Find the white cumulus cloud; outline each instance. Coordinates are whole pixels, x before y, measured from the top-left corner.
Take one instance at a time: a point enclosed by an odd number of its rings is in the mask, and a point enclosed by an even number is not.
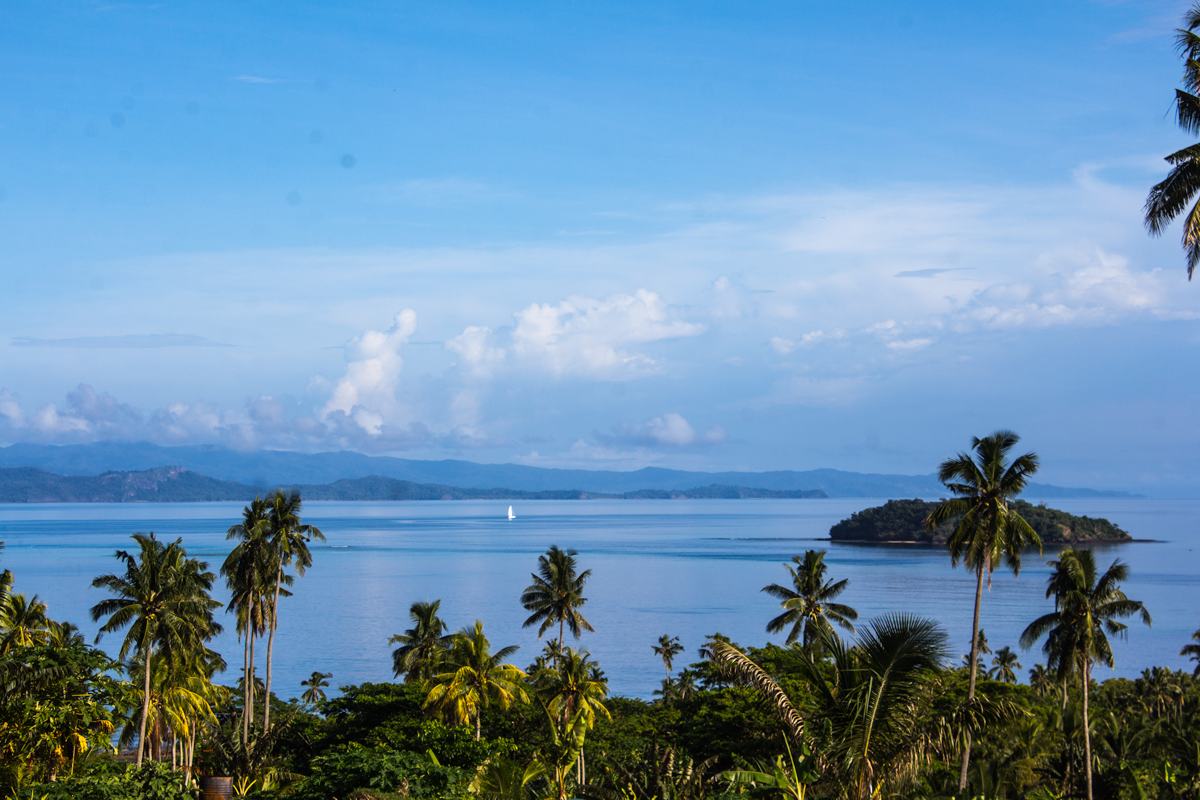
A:
[[[573,296],[557,304],[532,304],[516,314],[516,326],[512,333],[513,352],[524,359],[541,366],[555,375],[573,375],[599,379],[622,379],[659,370],[660,365],[654,358],[630,349],[635,346],[667,339],[695,336],[704,330],[704,325],[676,319],[659,294],[640,288],[634,295],[614,294],[603,300]]]
[[[462,333],[446,342],[447,349],[458,354],[468,373],[483,377],[488,376],[505,361],[506,352],[503,348],[491,346],[493,332],[489,327],[469,326]]]
[[[396,315],[393,326],[386,331],[368,330],[351,340],[345,347],[345,356],[349,363],[321,412],[321,419],[328,420],[333,413],[340,412],[350,418],[370,436],[379,436],[385,423],[397,414],[397,402],[395,394],[403,365],[400,350],[416,330],[416,313],[410,309],[405,309]]]

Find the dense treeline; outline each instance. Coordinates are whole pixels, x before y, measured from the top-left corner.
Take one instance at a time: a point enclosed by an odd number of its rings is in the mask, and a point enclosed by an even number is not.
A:
[[[103,636],[123,636],[116,661],[83,640],[74,626],[49,619],[45,605],[16,591],[11,572],[0,580],[0,787],[12,798],[111,800],[193,797],[199,777],[226,776],[236,797],[363,800],[481,797],[490,800],[700,800],[730,797],[853,798],[1200,798],[1200,679],[1158,667],[1133,680],[1094,681],[1093,668],[1114,663],[1109,639],[1125,634],[1125,619],[1150,624],[1150,612],[1120,589],[1129,572],[1118,560],[1104,569],[1087,549],[1065,548],[1050,563],[1045,615],[1031,621],[1020,640],[992,650],[980,625],[982,587],[999,565],[1019,571],[1022,554],[1040,544],[1039,533],[1016,498],[1039,464],[1033,452],[1008,460],[1017,436],[1001,430],[942,465],[939,476],[954,495],[925,514],[927,530],[944,527],[951,564],[975,570],[977,580],[970,654],[949,653],[948,635],[936,622],[902,611],[863,621],[847,600],[849,581],[830,578],[823,551],[810,550],[785,565],[787,581],[761,588],[780,602],[780,614],[763,622],[766,632],[784,634],[784,646],[744,647],[715,632],[692,659],[669,633],[646,645],[646,657],[662,660],[664,681],[652,700],[611,697],[603,667],[581,645],[592,627],[584,612],[590,570],[580,568],[577,552],[553,546],[541,555],[519,599],[546,647],[518,666],[518,648],[490,642],[482,620],[451,634],[436,599],[411,604],[411,626],[391,637],[395,683],[346,686],[330,698],[332,674],[315,670],[301,686],[282,691],[273,681],[274,637],[280,607],[313,561],[307,545],[324,534],[302,520],[300,494],[280,492],[251,502],[227,534],[235,546],[215,573],[181,544],[135,533],[132,549],[115,553],[119,569],[92,582],[109,595],[91,609]],[[224,620],[235,626],[242,642],[241,665],[231,665],[207,646]],[[209,593],[220,578],[231,592],[224,614]],[[1181,652],[1200,663],[1200,631]],[[1014,645],[1042,656],[1027,669]]]

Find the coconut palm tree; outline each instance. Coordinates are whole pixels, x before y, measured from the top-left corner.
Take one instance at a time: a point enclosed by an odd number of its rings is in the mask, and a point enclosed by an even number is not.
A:
[[[243,639],[244,654],[243,677],[243,711],[242,734],[243,744],[248,739],[254,715],[254,681],[244,679],[254,674],[254,640],[266,632],[268,625],[267,605],[270,601],[275,561],[270,539],[271,530],[268,503],[258,496],[244,508],[242,522],[229,528],[226,538],[239,540],[226,558],[220,570],[231,593],[227,613],[236,613],[237,631]],[[269,707],[269,696],[265,704]]]
[[[307,687],[305,691],[301,696],[301,701],[307,704],[313,705],[326,699],[326,695],[324,688],[329,686],[328,679],[332,677],[332,673],[322,673],[318,671],[313,671],[309,680],[301,681],[301,685]]]
[[[473,628],[464,628],[454,637],[454,644],[444,663],[446,671],[434,676],[430,682],[431,688],[422,707],[432,707],[458,724],[474,721],[476,740],[481,737],[481,711],[494,703],[504,710],[515,702],[527,704],[529,697],[523,685],[526,674],[514,665],[502,663],[518,651],[519,646],[507,646],[492,653],[490,644],[483,632],[483,622],[477,621]]]
[[[409,615],[415,626],[406,630],[404,634],[393,635],[388,641],[389,645],[400,645],[393,653],[393,667],[396,678],[403,675],[405,683],[429,679],[436,671],[441,657],[453,641],[453,635],[446,635],[447,625],[438,615],[440,600],[431,602],[416,601],[410,606]]]
[[[215,576],[207,571],[207,563],[188,558],[179,538],[166,546],[151,534],[135,533],[133,537],[139,548],[136,555],[117,550],[115,557],[125,565],[124,575],[108,574],[93,579],[92,587],[105,589],[115,596],[97,603],[89,612],[95,623],[107,617],[96,638],[97,643],[104,634],[129,628],[118,654],[123,660],[133,652],[145,663],[136,763],[141,764],[145,749],[145,736],[151,696],[150,683],[152,663],[156,657],[170,658],[203,648],[203,643],[221,631],[211,612],[222,604],[208,596]]]
[[[532,612],[522,625],[526,627],[541,623],[538,632],[539,639],[555,622],[559,625],[558,654],[562,652],[562,643],[565,630],[569,628],[575,639],[579,639],[583,630],[595,632],[591,625],[578,609],[588,602],[582,594],[586,582],[591,575],[590,569],[577,574],[576,557],[578,553],[573,550],[563,550],[554,544],[538,561],[538,574],[530,574],[534,582],[524,590],[520,600],[526,610]]]
[[[685,701],[694,696],[698,690],[696,682],[696,673],[689,669],[684,669],[673,683],[672,690],[677,698]]]
[[[277,566],[274,582],[274,596],[270,606],[268,618],[268,638],[264,714],[264,729],[269,730],[274,635],[277,628],[277,609],[282,585],[291,585],[284,573],[284,566],[293,566],[297,575],[302,577],[312,564],[311,554],[307,545],[310,539],[325,541],[325,535],[315,526],[303,523],[300,517],[302,502],[299,491],[286,493],[278,489],[272,496],[268,513],[271,545],[277,557]]]
[[[1151,189],[1144,208],[1146,227],[1153,236],[1160,236],[1173,219],[1181,215],[1200,191],[1200,142],[1168,155],[1165,159],[1172,167],[1167,177]],[[1184,29],[1177,29],[1176,46],[1184,60],[1183,89],[1176,89],[1176,122],[1181,129],[1192,135],[1200,134],[1200,36],[1200,2],[1193,4],[1184,17]],[[1200,205],[1193,205],[1186,213],[1183,229],[1182,245],[1185,251],[1189,281],[1200,259]]]
[[[977,656],[976,662],[978,671],[986,677],[990,677],[990,673],[986,670],[984,655],[992,655],[993,651],[988,644],[985,632],[981,627],[976,638],[977,644],[976,648]],[[970,652],[962,656],[962,663],[965,668],[970,668]]]
[[[213,708],[221,699],[221,688],[212,686],[201,659],[194,658],[172,661],[165,658],[156,659],[151,669],[150,693],[147,705],[149,714],[146,725],[148,754],[156,760],[160,758],[160,747],[169,734],[173,740],[193,738],[195,726],[203,722],[217,723]],[[129,746],[138,732],[131,719],[121,732],[119,743],[121,747]],[[136,655],[129,665],[130,673],[142,672],[145,666]],[[142,687],[131,688],[130,700],[142,703]],[[177,748],[172,747],[172,756],[176,755]]]
[[[23,593],[9,593],[0,604],[0,655],[6,654],[13,648],[47,643],[51,635],[53,623],[46,616],[47,605],[41,602],[36,594],[28,601]]]
[[[1017,683],[1016,671],[1022,667],[1018,660],[1018,656],[1006,645],[996,652],[992,662],[994,667],[993,678],[1004,683],[1013,684]]]
[[[1038,697],[1044,697],[1048,695],[1055,685],[1054,677],[1044,664],[1039,663],[1029,670],[1030,687]]]
[[[48,626],[47,644],[59,648],[66,648],[85,644],[85,638],[77,626],[69,622],[57,622],[50,619]]]
[[[1180,652],[1180,656],[1190,656],[1192,660],[1196,662],[1196,666],[1193,673],[1193,677],[1200,677],[1200,629],[1192,634],[1192,638],[1193,644],[1185,645]]]
[[[830,655],[832,663],[828,667],[814,658],[810,649],[799,648],[797,662],[821,717],[830,721],[833,735],[825,756],[843,777],[845,796],[865,800],[912,779],[921,763],[928,759],[927,742],[921,728],[930,709],[932,682],[940,673],[948,652],[946,634],[935,622],[905,614],[891,614],[873,620],[859,631],[854,646],[848,646],[829,630],[820,632],[822,650]],[[738,649],[718,640],[708,644],[715,660],[739,680],[762,693],[791,736],[792,746],[804,749],[805,722],[788,696],[773,678]]]
[[[653,652],[661,657],[663,661],[666,677],[669,682],[670,674],[674,658],[684,650],[678,637],[671,637],[664,633],[660,638],[657,645],[652,645]]]
[[[1037,453],[1029,452],[1008,463],[1008,454],[1019,441],[1017,434],[1007,430],[998,430],[988,437],[971,439],[976,458],[962,452],[942,463],[937,478],[950,489],[954,497],[939,504],[925,522],[930,531],[951,520],[959,519],[947,542],[953,567],[962,561],[977,574],[971,641],[968,706],[975,700],[979,655],[980,606],[985,575],[990,589],[992,573],[1002,559],[1015,575],[1019,574],[1022,551],[1035,546],[1041,551],[1041,538],[1019,514],[1012,503],[1023,490],[1039,465]],[[966,788],[972,737],[967,733],[960,763],[959,790]]]
[[[608,682],[593,680],[593,669],[596,665],[586,650],[575,650],[567,647],[562,653],[556,668],[544,669],[533,677],[536,693],[545,705],[552,719],[558,722],[562,736],[567,737],[569,724],[576,719],[584,726],[578,731],[579,750],[577,757],[576,775],[579,783],[585,784],[583,738],[593,727],[598,713],[611,721],[611,717],[603,702],[608,694]]]
[[[766,628],[769,633],[778,633],[791,626],[785,641],[788,645],[800,637],[805,647],[810,647],[821,630],[833,631],[831,621],[849,632],[854,632],[853,621],[859,617],[852,607],[831,602],[848,588],[848,578],[836,582],[824,580],[828,568],[824,562],[826,551],[809,549],[803,556],[792,556],[796,569],[784,563],[792,578],[792,588],[772,583],[761,590],[780,600],[784,612],[770,621]]]
[[[1093,550],[1066,548],[1056,561],[1049,562],[1053,570],[1048,580],[1046,596],[1055,600],[1055,611],[1038,618],[1027,627],[1020,639],[1021,646],[1028,649],[1046,635],[1043,652],[1047,657],[1047,665],[1063,681],[1072,676],[1078,676],[1082,687],[1082,724],[1088,800],[1093,797],[1090,730],[1089,725],[1089,686],[1093,664],[1098,663],[1113,667],[1113,657],[1108,635],[1127,637],[1127,626],[1116,620],[1138,615],[1148,627],[1152,619],[1141,602],[1130,600],[1119,587],[1128,578],[1129,568],[1117,559],[1104,574],[1098,575]]]

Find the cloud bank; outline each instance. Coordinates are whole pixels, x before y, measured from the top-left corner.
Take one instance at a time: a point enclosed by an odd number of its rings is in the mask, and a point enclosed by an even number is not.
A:
[[[436,457],[459,455],[546,464],[758,466],[749,455],[775,450],[778,467],[835,429],[812,415],[860,415],[864,426],[891,414],[893,428],[914,429],[891,409],[983,408],[954,377],[1007,352],[1022,365],[1034,365],[1051,343],[1136,335],[1149,341],[1170,325],[1178,341],[1196,340],[1197,296],[1167,245],[1145,239],[1137,216],[1142,192],[1104,183],[1093,169],[1053,187],[893,188],[879,191],[717,198],[655,209],[665,229],[653,236],[474,248],[372,252],[289,251],[196,256],[135,265],[139,276],[205,274],[214,286],[267,260],[313,296],[245,307],[235,300],[207,303],[218,319],[208,328],[184,318],[196,335],[55,337],[52,328],[10,337],[12,352],[70,375],[72,350],[93,350],[97,358],[129,359],[178,354],[179,365],[203,358],[212,366],[169,377],[175,400],[149,405],[118,381],[75,379],[56,397],[25,400],[10,368],[0,403],[0,440],[59,443],[122,439],[304,449],[346,449]],[[294,369],[258,383],[251,379],[214,391],[224,365],[252,350]],[[1126,403],[1142,402],[1129,366],[1108,380]],[[344,343],[340,362],[315,365],[335,329]],[[251,322],[236,347],[217,346],[225,330],[241,330],[219,314]],[[383,285],[399,274],[410,289],[364,297],[360,287]],[[1092,351],[1075,348],[1062,355],[1070,363]],[[244,294],[271,296],[250,285]]]

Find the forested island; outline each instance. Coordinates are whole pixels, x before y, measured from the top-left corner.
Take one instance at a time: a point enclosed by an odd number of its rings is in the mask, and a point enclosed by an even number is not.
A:
[[[862,510],[833,526],[830,531],[830,539],[843,542],[944,544],[957,524],[957,519],[950,520],[930,532],[925,526],[925,521],[937,506],[937,502],[912,499],[908,500],[891,500],[883,505]],[[1016,500],[1016,510],[1038,534],[1044,544],[1066,544],[1128,542],[1133,540],[1129,534],[1106,519],[1077,516],[1039,504]]]

